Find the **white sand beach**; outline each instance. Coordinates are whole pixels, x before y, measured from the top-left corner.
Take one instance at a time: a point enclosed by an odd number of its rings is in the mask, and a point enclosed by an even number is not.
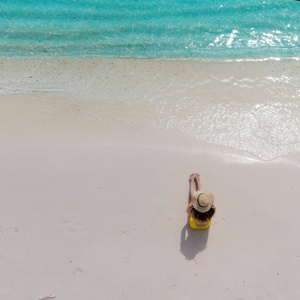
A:
[[[68,61],[1,60],[0,97],[0,299],[12,300],[53,299],[57,300],[140,299],[255,299],[286,300],[299,299],[300,250],[299,187],[300,170],[299,129],[299,61],[222,62],[138,60],[88,60]],[[194,172],[200,173],[202,188],[214,193],[217,212],[208,231],[196,231],[189,228],[185,210],[188,203],[188,176]],[[233,105],[242,99],[248,103],[244,106]],[[187,104],[187,99],[204,100],[196,106],[197,101]],[[197,109],[201,118],[197,119],[192,109]],[[168,100],[173,97],[175,102],[170,107]],[[203,139],[203,132],[209,133]]]

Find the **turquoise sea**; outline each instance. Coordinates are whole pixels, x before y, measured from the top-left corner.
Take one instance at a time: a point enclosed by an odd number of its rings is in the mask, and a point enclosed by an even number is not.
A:
[[[113,57],[176,58],[180,57],[219,58],[231,58],[290,57],[299,56],[300,50],[299,31],[300,11],[300,2],[292,0],[253,0],[249,1],[241,0],[149,0],[121,0],[117,1],[95,0],[0,0],[0,58],[29,57]]]

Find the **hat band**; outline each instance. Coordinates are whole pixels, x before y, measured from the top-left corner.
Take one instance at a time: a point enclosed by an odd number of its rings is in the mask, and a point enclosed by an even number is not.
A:
[[[199,197],[203,194],[205,193],[202,193],[198,195],[200,196],[197,197],[197,202],[200,207],[207,207],[209,203],[208,203],[204,206],[199,203]]]

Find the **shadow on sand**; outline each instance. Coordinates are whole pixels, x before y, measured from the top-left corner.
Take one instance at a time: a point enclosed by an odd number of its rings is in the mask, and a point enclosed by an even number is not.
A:
[[[203,251],[206,247],[209,232],[209,228],[202,230],[193,229],[188,225],[190,224],[186,224],[183,228],[181,232],[181,236],[180,251],[185,257],[188,260],[193,260],[199,252]]]

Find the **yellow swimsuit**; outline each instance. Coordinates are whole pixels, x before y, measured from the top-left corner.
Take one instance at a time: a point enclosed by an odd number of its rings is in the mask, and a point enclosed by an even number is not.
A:
[[[209,220],[208,224],[206,226],[200,227],[196,225],[194,220],[191,216],[190,221],[190,227],[194,229],[205,229],[209,227],[211,223],[211,220]]]

